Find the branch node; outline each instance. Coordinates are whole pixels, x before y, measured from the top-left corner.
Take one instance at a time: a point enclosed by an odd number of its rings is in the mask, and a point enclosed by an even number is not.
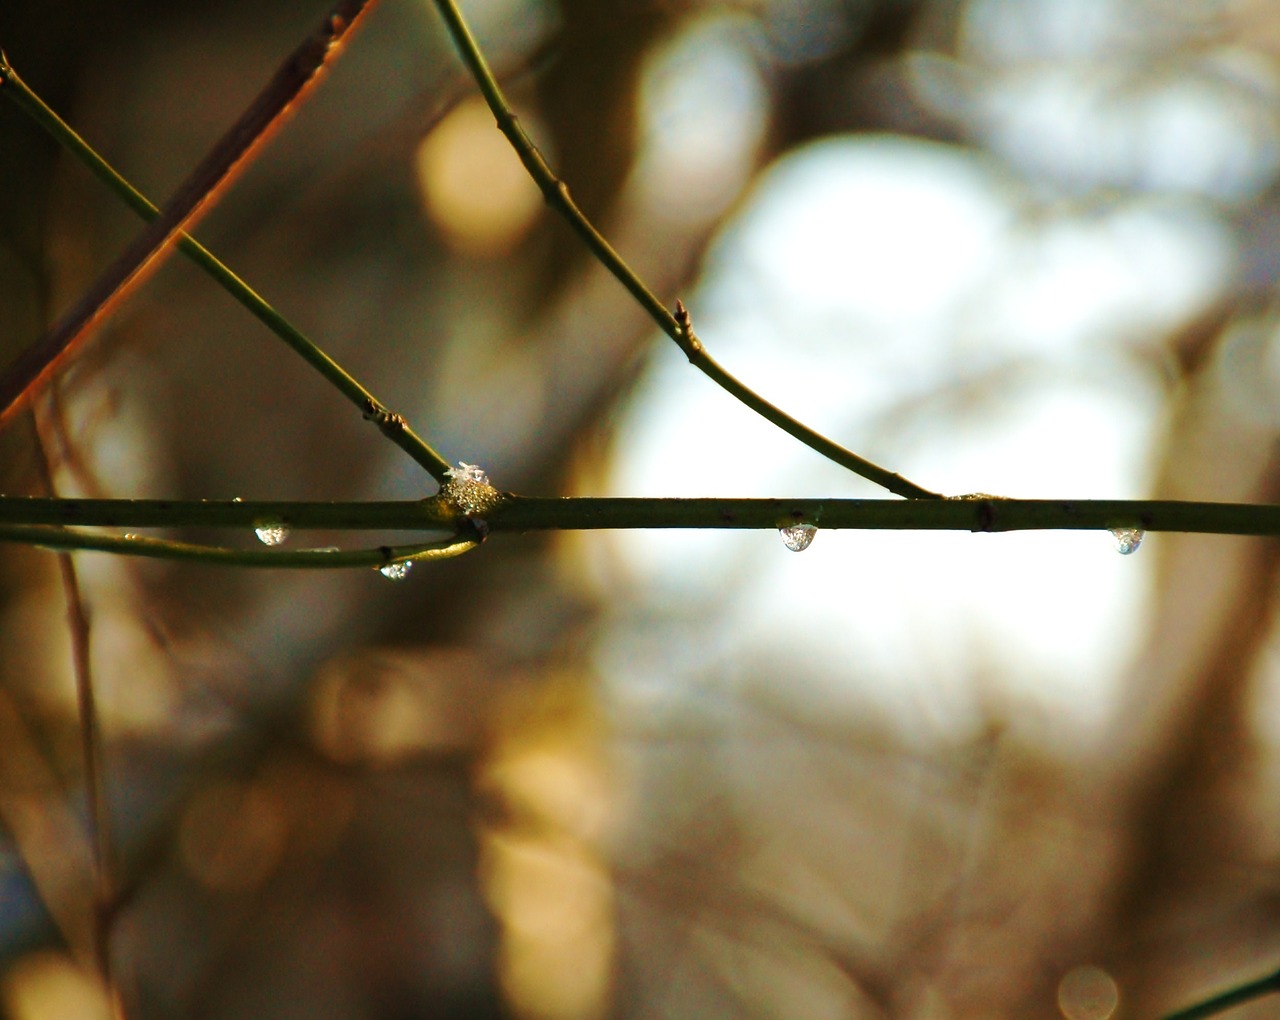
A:
[[[686,354],[690,363],[694,363],[700,355],[704,353],[703,344],[692,330],[691,315],[681,299],[677,298],[673,315],[677,328],[677,341]]]
[[[692,332],[691,319],[691,315],[681,299],[677,298],[675,304],[674,317],[681,331],[687,335]]]
[[[977,514],[978,518],[977,525],[972,529],[976,532],[989,533],[993,531],[997,513],[994,504],[988,499],[980,499],[978,503]]]
[[[389,436],[402,432],[407,428],[407,422],[403,415],[391,411],[372,398],[368,398],[365,402],[362,414],[363,418],[376,424],[380,430]]]

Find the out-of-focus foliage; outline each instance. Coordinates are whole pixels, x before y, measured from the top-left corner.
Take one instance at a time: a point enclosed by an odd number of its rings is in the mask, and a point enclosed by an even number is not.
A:
[[[1266,540],[1156,535],[1122,561],[1100,536],[854,536],[823,533],[797,558],[772,535],[508,537],[394,584],[377,575],[293,576],[77,557],[102,718],[120,891],[110,930],[125,1000],[135,1016],[901,1017],[910,1019],[1153,1016],[1278,962],[1276,548]],[[1280,360],[1274,304],[1280,163],[1280,14],[1268,0],[563,0],[475,0],[466,7],[521,116],[585,208],[664,301],[683,296],[708,347],[767,396],[849,445],[934,488],[1027,495],[1276,500]],[[547,210],[478,104],[426,0],[382,0],[319,88],[201,225],[200,238],[451,458],[481,463],[499,487],[533,493],[865,495],[868,488],[772,435],[690,371]],[[430,482],[208,280],[176,259],[129,299],[36,409],[0,436],[0,489],[37,493],[43,456],[60,495],[353,499],[426,496]],[[152,198],[164,199],[325,10],[323,4],[7,2],[0,6],[0,43],[23,77]],[[49,554],[6,547],[0,557],[0,988],[12,1017],[95,1015],[88,848],[65,595]],[[129,214],[9,105],[0,104],[0,354],[9,359],[81,291],[138,227]]]

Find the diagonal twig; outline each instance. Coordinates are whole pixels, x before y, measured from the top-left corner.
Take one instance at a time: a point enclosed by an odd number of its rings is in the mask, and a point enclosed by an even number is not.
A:
[[[394,414],[345,369],[290,322],[193,237],[180,230],[176,242],[179,249],[206,272],[248,310],[331,383],[389,438],[443,484],[449,477],[450,464],[408,426],[402,417]],[[107,162],[31,89],[0,51],[0,91],[6,94],[59,144],[73,154],[144,219],[153,220],[161,215],[160,210]]]
[[[56,371],[73,349],[129,289],[159,265],[177,234],[197,217],[228,181],[233,171],[245,165],[250,154],[261,145],[317,77],[340,43],[373,0],[339,0],[320,26],[285,60],[256,99],[179,188],[154,221],[146,227],[73,306],[42,336],[0,374],[0,425],[7,421],[21,403]]]
[[[622,284],[642,308],[678,346],[692,364],[739,401],[826,458],[896,494],[912,499],[940,499],[940,494],[924,488],[848,450],[800,422],[746,386],[712,358],[692,329],[690,314],[678,300],[674,311],[667,309],[595,227],[571,198],[567,184],[558,178],[521,125],[496,80],[454,0],[434,0],[456,46],[502,131],[550,206],[559,212],[595,256]]]

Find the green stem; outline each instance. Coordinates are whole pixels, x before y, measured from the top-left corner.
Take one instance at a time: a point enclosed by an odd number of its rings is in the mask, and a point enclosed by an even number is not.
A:
[[[1280,991],[1280,969],[1267,976],[1219,994],[1210,999],[1166,1016],[1163,1020],[1197,1020],[1219,1014],[1235,1006],[1249,1002]]]
[[[692,329],[690,317],[679,301],[674,313],[664,306],[574,203],[566,183],[558,178],[522,127],[495,78],[454,0],[436,0],[436,4],[449,32],[501,129],[549,205],[560,213],[604,267],[615,276],[656,323],[672,339],[695,367],[749,408],[823,456],[894,493],[910,499],[937,499],[941,496],[865,459],[809,428],[750,389],[713,359]]]
[[[445,493],[424,500],[361,503],[132,500],[70,500],[0,496],[0,526],[61,526],[139,528],[201,527],[249,530],[265,521],[278,522],[292,529],[458,531],[482,523],[487,532],[626,529],[771,529],[804,523],[830,529],[1000,532],[1030,530],[1105,530],[1128,527],[1159,531],[1265,536],[1280,535],[1280,506],[1200,502],[1110,500],[1024,500],[989,497],[939,500],[761,499],[536,498],[494,493],[493,505],[481,513],[467,515]],[[15,539],[40,544],[44,533]],[[264,552],[263,565],[279,552]]]
[[[449,463],[409,427],[403,417],[391,411],[342,367],[286,319],[196,239],[181,231],[176,241],[178,249],[211,276],[241,304],[323,376],[386,435],[442,484],[448,479]],[[155,221],[161,211],[129,182],[50,108],[23,80],[0,51],[0,88],[49,135],[77,158],[145,220]]]
[[[380,568],[391,564],[453,558],[476,548],[481,541],[474,537],[459,538],[449,542],[391,546],[349,550],[327,549],[236,549],[132,536],[113,536],[76,531],[55,527],[12,525],[0,525],[0,542],[18,543],[58,551],[95,551],[147,558],[198,562],[204,565],[301,569]]]

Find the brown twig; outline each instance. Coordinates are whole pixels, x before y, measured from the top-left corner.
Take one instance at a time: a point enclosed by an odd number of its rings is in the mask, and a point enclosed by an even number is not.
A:
[[[0,375],[0,425],[4,424],[29,395],[52,376],[73,350],[125,294],[159,266],[178,234],[210,206],[238,168],[242,168],[315,81],[344,38],[373,0],[339,0],[322,24],[285,60],[270,81],[230,130],[223,136],[162,209],[158,218],[148,225],[72,307],[41,338],[29,347]]]
[[[112,829],[106,792],[103,742],[92,676],[90,653],[90,622],[71,553],[59,552],[57,560],[64,596],[77,700],[89,835],[94,871],[90,928],[96,965],[115,1016],[123,1018],[124,1012],[115,978],[110,947],[110,932],[116,885],[112,843]],[[48,443],[49,426],[39,412],[33,409],[33,416],[38,467],[45,490],[54,499],[57,495]]]

